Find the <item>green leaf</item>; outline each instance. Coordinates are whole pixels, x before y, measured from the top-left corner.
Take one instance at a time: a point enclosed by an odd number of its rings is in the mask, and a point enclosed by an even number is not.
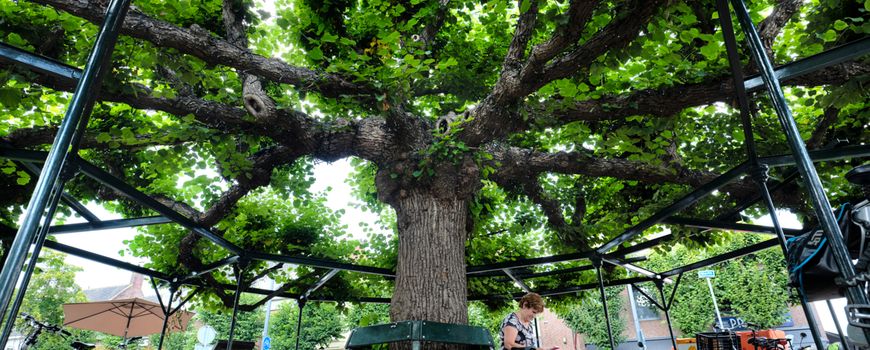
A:
[[[531,7],[532,3],[531,0],[523,0],[521,3],[519,11],[522,14],[528,12]]]
[[[565,97],[572,97],[576,96],[577,91],[577,87],[572,81],[565,79],[560,80],[556,81],[555,85],[558,90],[559,94]]]
[[[679,18],[682,23],[686,25],[690,25],[694,24],[698,22],[697,18],[694,14],[690,13],[688,13],[680,16]]]
[[[310,60],[318,61],[323,59],[323,53],[320,48],[321,47],[316,47],[312,49],[312,50],[308,52],[308,56]]]
[[[458,65],[458,63],[456,59],[452,57],[451,57],[446,60],[447,61],[440,62],[436,65],[436,69],[441,70],[446,70],[448,68]]]
[[[102,132],[98,134],[96,138],[96,141],[100,143],[105,143],[111,140],[111,136],[110,134],[105,132]]]
[[[845,22],[841,20],[836,20],[834,23],[834,27],[837,31],[841,31],[847,28],[848,26],[849,25]]]
[[[0,88],[0,105],[7,106],[5,107],[12,108],[17,107],[20,102],[21,97],[21,93],[19,89],[11,88]]]
[[[680,40],[687,43],[691,42],[695,37],[692,33],[691,31],[685,30],[687,31],[682,31],[679,36]]]
[[[837,36],[836,32],[833,30],[827,30],[827,31],[820,35],[820,38],[826,42],[831,42],[836,40]]]
[[[276,23],[279,27],[283,29],[287,29],[290,25],[290,23],[286,18],[280,17],[279,17],[276,22]]]
[[[626,67],[627,72],[631,75],[637,75],[642,73],[645,71],[645,67],[643,63],[638,62],[629,63]]]
[[[709,60],[714,60],[719,57],[720,49],[719,45],[715,42],[710,42],[710,43],[701,47],[700,51],[703,56]]]
[[[329,33],[327,33],[322,36],[321,41],[324,42],[334,43],[339,38],[337,35],[333,35]]]
[[[382,42],[390,44],[397,43],[398,43],[399,40],[402,34],[397,31],[394,31],[389,34],[381,39]]]
[[[23,171],[17,171],[16,174],[18,177],[16,181],[18,185],[25,185],[29,183],[31,178],[29,174],[27,172]]]

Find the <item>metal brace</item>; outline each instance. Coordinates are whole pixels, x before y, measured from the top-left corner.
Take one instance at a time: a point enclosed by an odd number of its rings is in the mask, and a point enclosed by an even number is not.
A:
[[[850,304],[846,306],[846,310],[849,324],[856,327],[862,328],[866,328],[870,329],[870,308],[870,304]]]

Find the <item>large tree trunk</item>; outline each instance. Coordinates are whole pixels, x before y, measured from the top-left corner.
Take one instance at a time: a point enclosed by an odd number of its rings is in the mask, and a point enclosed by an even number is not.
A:
[[[467,200],[452,196],[446,196],[442,193],[436,194],[424,189],[415,189],[398,199],[395,205],[398,218],[399,243],[397,273],[390,314],[393,321],[414,320],[426,320],[450,323],[467,323],[467,292],[465,254],[467,208]]]

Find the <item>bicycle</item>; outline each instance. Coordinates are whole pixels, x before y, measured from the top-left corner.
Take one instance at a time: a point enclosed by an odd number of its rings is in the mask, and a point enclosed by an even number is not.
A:
[[[20,316],[28,322],[32,329],[25,338],[19,350],[28,350],[37,344],[39,337],[44,330],[61,336],[66,339],[70,339],[73,335],[59,326],[41,322],[31,315],[22,312]],[[94,344],[85,343],[78,340],[72,340],[70,343],[70,347],[75,350],[89,350],[95,348]]]
[[[769,338],[761,336],[758,336],[756,328],[761,328],[756,324],[746,322],[746,324],[753,334],[748,341],[749,344],[754,346],[754,350],[786,350],[793,349],[791,341],[788,337],[784,338]],[[800,348],[803,350],[807,348]]]

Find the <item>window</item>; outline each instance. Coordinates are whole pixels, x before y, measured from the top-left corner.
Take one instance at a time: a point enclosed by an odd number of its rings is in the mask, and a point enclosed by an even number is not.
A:
[[[644,321],[645,320],[656,320],[661,319],[658,308],[639,292],[635,289],[634,295],[636,302],[637,316],[638,320]],[[646,294],[651,296],[653,295],[650,290],[643,288],[643,290]]]

